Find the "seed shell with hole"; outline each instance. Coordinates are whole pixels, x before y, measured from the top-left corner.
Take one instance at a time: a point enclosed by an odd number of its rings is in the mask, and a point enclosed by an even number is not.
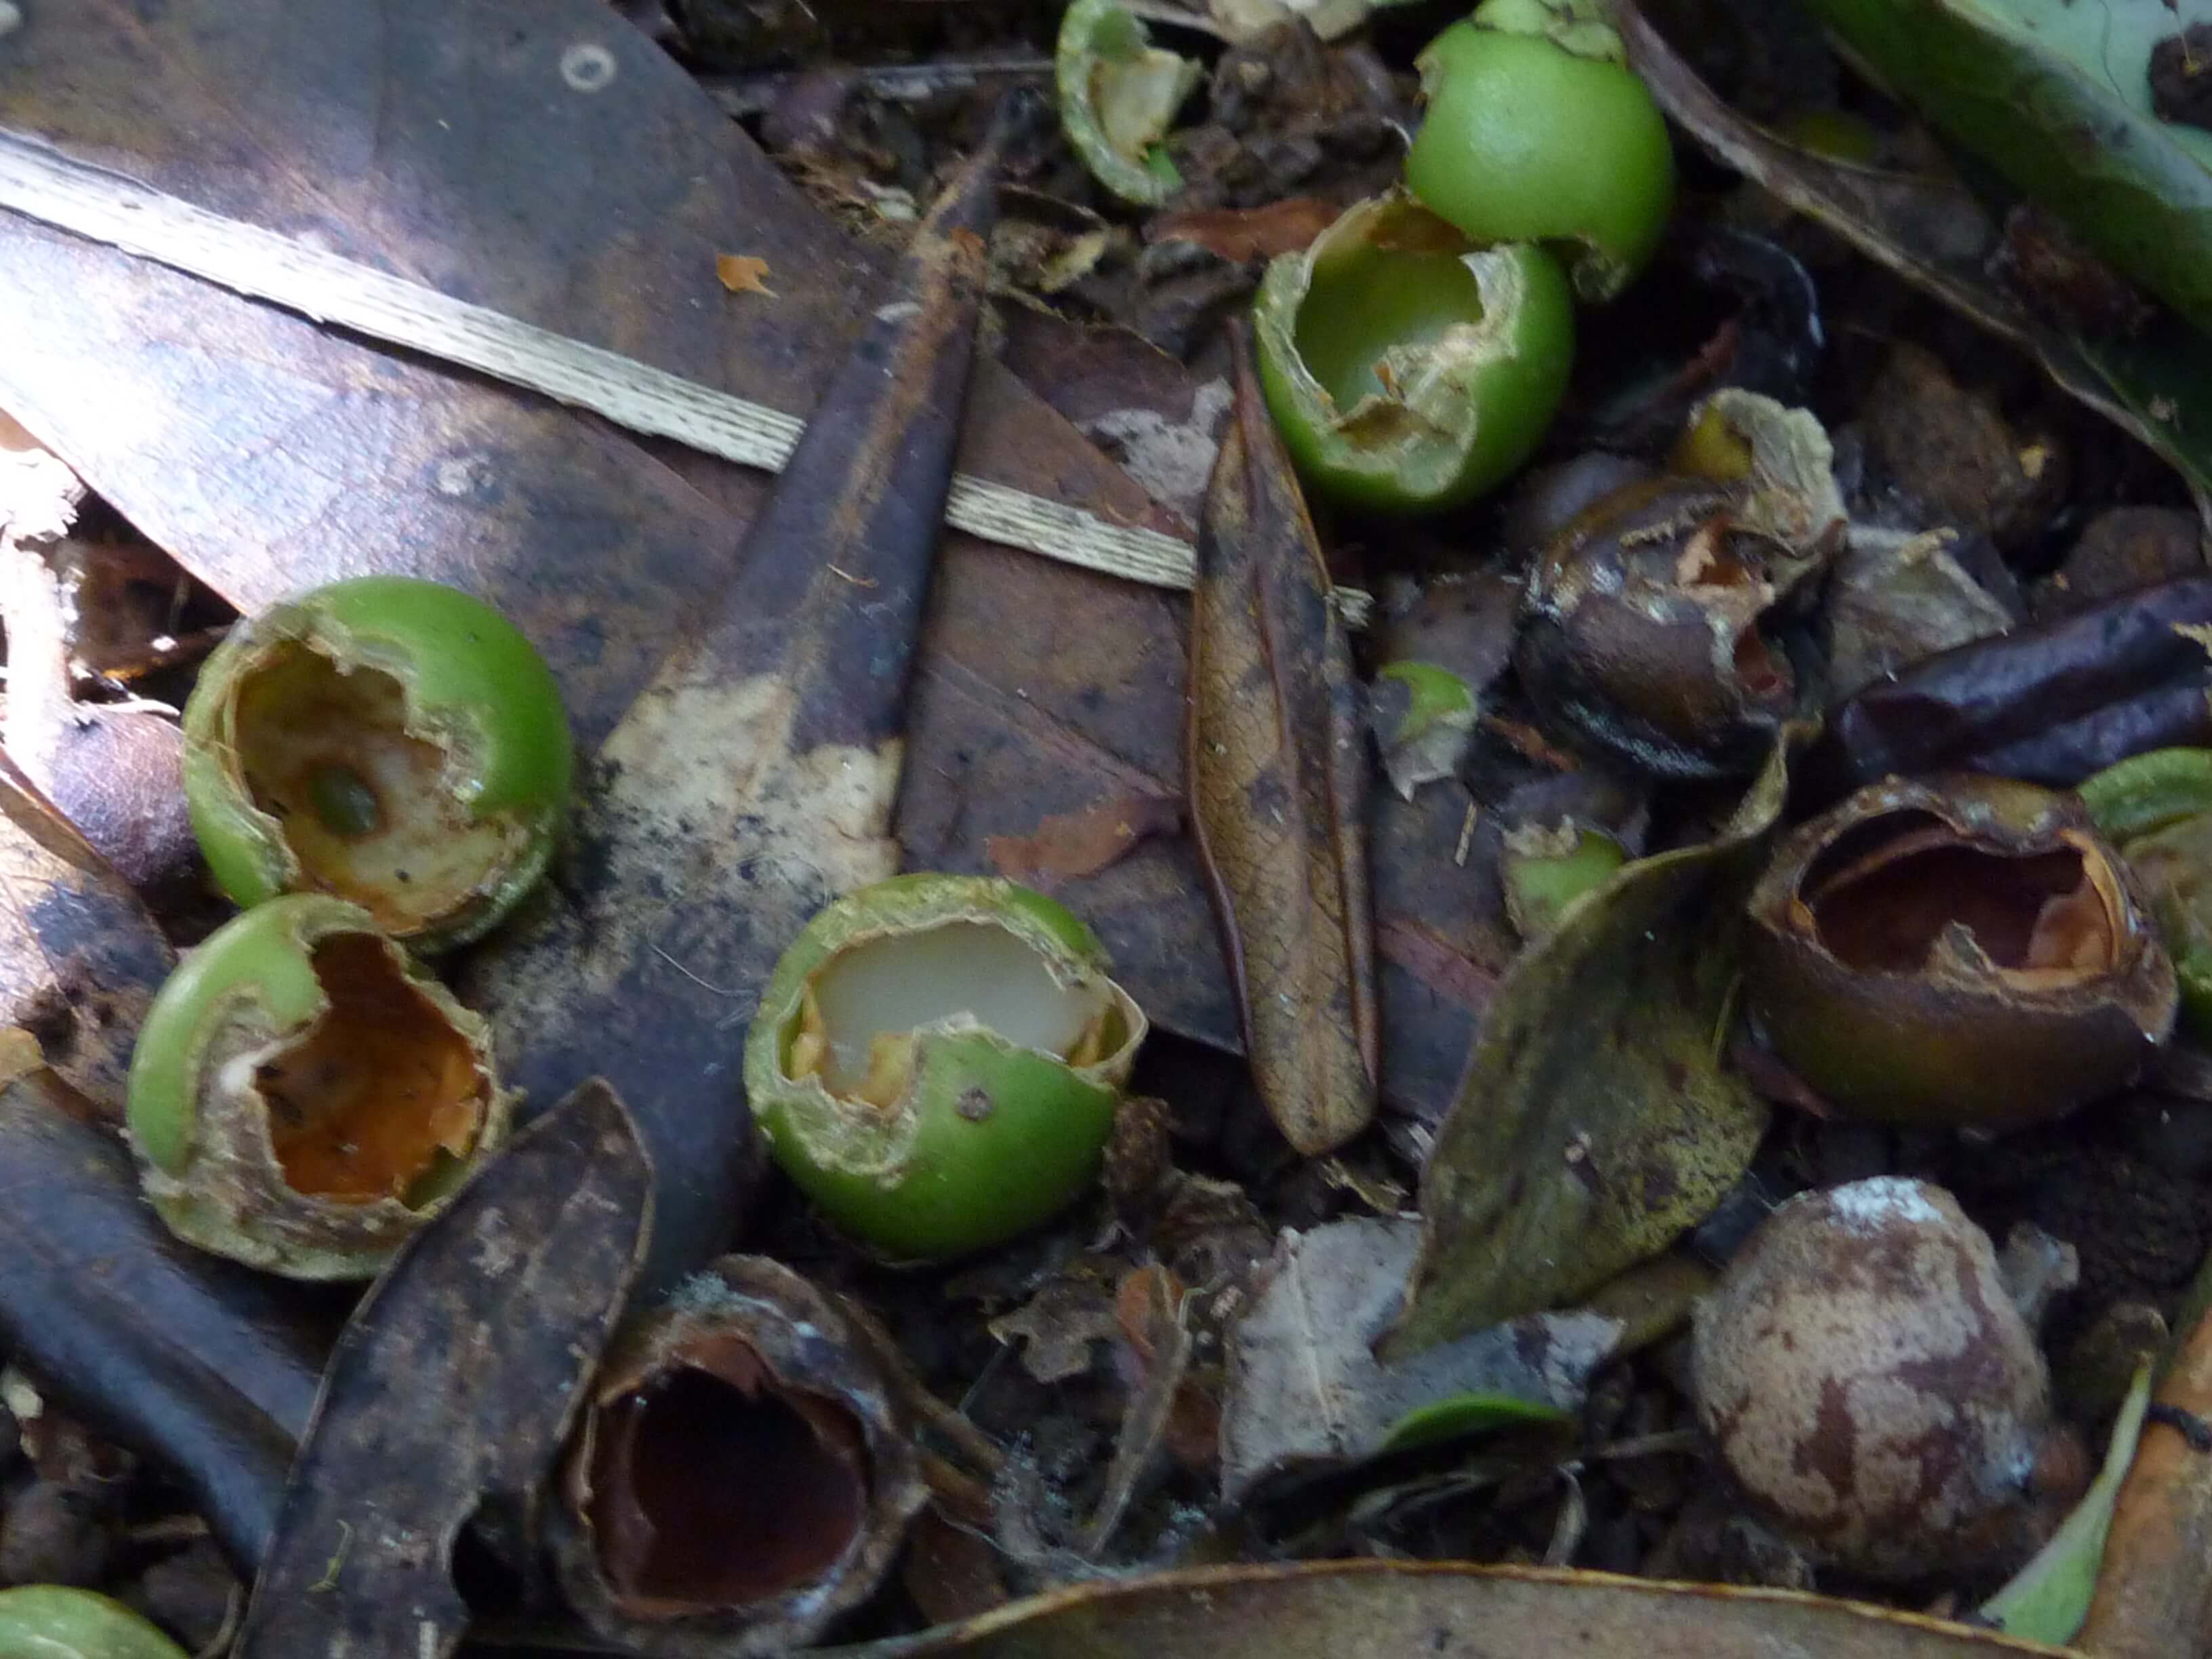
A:
[[[365,909],[322,895],[276,898],[232,920],[190,954],[154,1000],[132,1055],[127,1121],[149,1198],[170,1229],[189,1243],[261,1268],[307,1279],[368,1278],[451,1194],[474,1161],[503,1138],[512,1102],[493,1072],[488,1030],[376,928]]]
[[[205,665],[185,711],[185,788],[197,835],[214,875],[235,902],[249,907],[285,891],[324,891],[362,905],[388,934],[425,950],[471,939],[492,926],[544,872],[568,804],[573,767],[572,741],[556,684],[532,644],[497,611],[459,590],[414,578],[374,576],[335,583],[273,605],[238,625]]]
[[[1782,1059],[1826,1098],[1858,1115],[1931,1126],[1998,1130],[2057,1117],[2131,1080],[2172,1029],[2178,999],[2176,977],[2131,876],[2074,796],[1996,776],[1958,775],[1928,780],[1891,779],[1861,790],[1784,840],[1750,899],[1745,981],[1751,1011]]]
[[[842,899],[814,918],[781,958],[750,1033],[745,1060],[748,1097],[777,1163],[836,1224],[892,1259],[941,1259],[985,1248],[1038,1224],[1069,1204],[1097,1176],[1117,1098],[1148,1026],[1140,1009],[1107,975],[1103,948],[1079,920],[1047,896],[998,878],[915,873],[876,884]]]

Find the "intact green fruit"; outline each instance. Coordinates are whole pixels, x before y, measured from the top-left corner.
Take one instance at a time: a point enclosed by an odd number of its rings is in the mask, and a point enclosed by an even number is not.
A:
[[[984,1249],[1041,1224],[1073,1200],[1097,1176],[1117,1098],[1148,1025],[1140,1010],[1108,976],[1104,951],[1084,924],[1051,899],[1001,879],[919,873],[878,883],[839,900],[813,919],[781,959],[748,1036],[744,1077],[752,1109],[778,1164],[838,1227],[895,1260],[941,1259]]]
[[[45,1584],[20,1586],[0,1591],[0,1659],[186,1659],[185,1652],[148,1621],[112,1599],[82,1589]]]
[[[274,605],[239,624],[204,665],[185,712],[184,785],[198,840],[216,880],[243,907],[290,891],[324,891],[362,905],[385,932],[421,950],[452,945],[484,933],[543,875],[570,797],[574,749],[557,687],[544,662],[522,634],[489,606],[455,589],[412,578],[375,576],[334,583]]]
[[[1474,499],[1510,477],[1539,444],[1564,394],[1573,359],[1573,301],[1565,275],[1551,256],[1534,246],[1483,246],[1401,194],[1356,204],[1303,252],[1272,261],[1255,306],[1257,356],[1268,409],[1303,478],[1334,501],[1373,511],[1413,514],[1441,510]]]
[[[2001,1130],[2055,1118],[2130,1083],[2170,1032],[2176,1013],[2177,979],[2130,874],[2075,797],[2008,779],[1962,775],[1923,781],[1891,779],[1861,790],[1784,840],[1751,896],[1743,980],[1748,1006],[1779,1056],[1820,1095],[1854,1115],[1924,1126]]]
[[[377,929],[365,909],[322,895],[279,897],[234,918],[189,954],[156,995],[140,1031],[129,1077],[127,1121],[149,1200],[172,1231],[192,1244],[266,1270],[308,1279],[368,1278],[450,1195],[472,1164],[504,1136],[512,1102],[494,1073],[488,1028]]]
[[[1559,245],[1579,295],[1591,301],[1613,298],[1639,273],[1657,246],[1673,205],[1674,164],[1664,119],[1640,78],[1627,66],[1622,42],[1586,0],[1492,0],[1435,38],[1417,61],[1428,106],[1407,160],[1406,183],[1424,204],[1480,242],[1530,241]]]
[[[1056,46],[1055,76],[1063,131],[1094,177],[1117,196],[1139,205],[1157,205],[1182,186],[1182,178],[1161,143],[1176,112],[1203,76],[1201,64],[1152,46],[1144,22],[1114,0],[1074,0],[1064,14]]]

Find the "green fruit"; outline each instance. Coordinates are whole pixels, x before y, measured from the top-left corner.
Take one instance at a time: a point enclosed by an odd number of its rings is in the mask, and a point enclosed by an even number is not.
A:
[[[2114,841],[2130,867],[2144,886],[2166,949],[2173,960],[2180,988],[2182,1018],[2199,1041],[2212,1041],[2212,750],[2175,748],[2147,752],[2118,763],[2081,782],[2078,791],[2100,830]]]
[[[1117,1099],[1147,1027],[1142,1012],[1107,975],[1103,949],[1077,918],[1046,896],[1000,879],[921,873],[881,882],[841,899],[813,919],[781,959],[748,1036],[745,1085],[755,1115],[780,1166],[838,1226],[889,1257],[904,1260],[944,1259],[991,1246],[1043,1222],[1073,1200],[1096,1177]]]
[[[1431,42],[1418,61],[1428,109],[1407,157],[1406,183],[1424,204],[1480,242],[1537,241],[1563,245],[1577,291],[1590,301],[1613,298],[1639,273],[1656,246],[1674,204],[1674,163],[1664,120],[1640,78],[1628,67],[1620,39],[1583,0],[1491,0]]]
[[[1521,825],[1506,832],[1499,858],[1499,878],[1509,918],[1524,940],[1533,941],[1555,931],[1570,909],[1583,896],[1604,885],[1629,860],[1620,842],[1603,832],[1566,823],[1555,825]]]
[[[241,623],[205,664],[185,712],[184,783],[198,842],[218,882],[243,907],[290,891],[324,891],[362,905],[390,935],[423,950],[462,943],[489,928],[544,874],[569,799],[573,747],[556,684],[532,644],[499,613],[459,590],[411,578],[378,576],[337,582],[280,603]]]
[[[1098,181],[1123,199],[1141,205],[1157,205],[1182,186],[1182,179],[1161,143],[1176,112],[1203,76],[1201,64],[1152,46],[1143,22],[1114,0],[1074,0],[1064,15],[1056,45],[1055,77],[1063,130],[1071,145]]]
[[[376,928],[365,909],[322,895],[279,897],[234,918],[190,953],[155,997],[138,1036],[129,1079],[127,1121],[149,1198],[168,1227],[188,1243],[264,1269],[307,1279],[368,1278],[447,1198],[474,1161],[503,1138],[511,1103],[492,1070],[488,1030]]]
[[[40,1583],[0,1590],[0,1659],[187,1659],[183,1650],[167,1639],[155,1626],[114,1601],[85,1589]]]
[[[1781,1059],[1825,1098],[1853,1115],[1926,1127],[1999,1130],[2053,1119],[2130,1083],[2171,1031],[2177,1009],[2177,978],[2129,872],[2075,797],[2003,778],[1960,775],[1917,781],[1893,778],[1861,790],[1784,838],[1750,898],[1743,980],[1748,1007]]]
[[[1257,358],[1268,409],[1301,475],[1312,488],[1344,504],[1388,513],[1425,514],[1464,503],[1510,477],[1540,442],[1565,392],[1573,356],[1573,304],[1564,273],[1543,250],[1529,246],[1481,247],[1412,200],[1394,194],[1355,205],[1303,252],[1272,261],[1255,307]]]

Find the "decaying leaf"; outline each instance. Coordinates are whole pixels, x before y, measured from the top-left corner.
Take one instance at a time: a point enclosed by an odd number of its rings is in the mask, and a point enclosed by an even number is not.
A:
[[[257,1567],[274,1530],[295,1443],[312,1413],[328,1338],[328,1320],[292,1285],[198,1251],[179,1242],[142,1200],[137,1171],[121,1140],[93,1122],[96,1109],[53,1073],[33,1066],[0,1088],[0,1344],[73,1414],[157,1463],[179,1483],[234,1565],[246,1575]]]
[[[1247,336],[1238,333],[1235,408],[1220,447],[1201,527],[1192,620],[1187,774],[1193,820],[1242,1014],[1248,1056],[1263,1103],[1292,1146],[1310,1156],[1341,1145],[1364,1129],[1375,1112],[1379,1042],[1364,801],[1366,765],[1348,643],[1329,599],[1331,582],[1289,460],[1260,394]]]
[[[1304,250],[1341,214],[1341,206],[1315,197],[1290,198],[1248,209],[1212,208],[1171,212],[1159,216],[1146,225],[1147,242],[1189,241],[1207,249],[1224,259],[1241,264]]]
[[[58,1074],[111,1115],[121,1114],[132,1042],[146,1008],[175,962],[171,949],[139,898],[4,753],[0,755],[0,1022],[31,1031]]]
[[[871,331],[819,408],[748,538],[743,568],[711,623],[671,657],[602,746],[575,811],[576,857],[520,925],[477,954],[465,981],[492,1022],[517,1083],[541,1102],[604,1070],[635,1109],[661,1182],[647,1289],[664,1289],[716,1256],[732,1238],[762,1164],[735,1066],[742,1031],[782,951],[828,900],[896,872],[890,817],[903,750],[905,684],[930,579],[979,304],[999,146],[983,145],[919,229]]]
[[[1448,1656],[1574,1654],[1580,1659],[1773,1659],[1781,1655],[1818,1655],[1822,1659],[1997,1659],[2001,1655],[2063,1656],[2062,1650],[1922,1615],[1790,1591],[1656,1581],[1549,1568],[1372,1560],[1192,1569],[1138,1579],[1069,1585],[941,1630],[842,1651],[845,1659],[917,1659],[953,1654],[963,1659],[1087,1659],[1098,1655],[1143,1655],[1147,1659],[1339,1659],[1348,1654]]]
[[[638,1272],[652,1219],[652,1172],[647,1153],[620,1098],[595,1079],[512,1140],[403,1251],[356,1310],[334,1352],[234,1650],[240,1659],[337,1659],[351,1653],[443,1658],[458,1647],[469,1613],[452,1579],[452,1552],[464,1526],[522,1526],[583,1398],[583,1387]]]
[[[1590,1374],[1610,1355],[1623,1326],[1616,1318],[1584,1312],[1530,1315],[1434,1346],[1403,1364],[1378,1364],[1371,1346],[1400,1314],[1419,1236],[1419,1223],[1389,1217],[1334,1222],[1301,1235],[1287,1231],[1280,1240],[1269,1281],[1234,1336],[1231,1387],[1222,1423],[1224,1496],[1242,1502],[1269,1477],[1317,1473],[1378,1454],[1407,1414],[1468,1393],[1504,1395],[1540,1407],[1575,1409]]]
[[[1844,696],[1940,651],[2004,632],[2015,619],[1964,569],[1948,548],[1951,532],[1939,532],[1856,544],[1837,562],[1826,597],[1832,694]]]
[[[770,270],[769,260],[757,256],[720,254],[716,257],[715,265],[718,280],[726,289],[732,294],[752,293],[773,299],[776,297],[775,291],[768,286],[766,280]]]
[[[1766,1126],[1767,1109],[1723,1060],[1742,904],[1788,787],[1787,744],[1780,747],[1716,841],[1634,862],[1578,902],[1553,933],[1522,955],[1489,1006],[1451,1114],[1438,1128],[1422,1180],[1423,1238],[1404,1316],[1384,1351],[1399,1358],[1509,1318],[1575,1299],[1667,1244],[1709,1211],[1745,1169]]]
[[[2212,484],[2212,346],[2175,317],[2163,317],[2137,337],[2092,338],[2052,325],[2023,306],[1990,275],[1996,223],[1957,182],[1883,170],[1826,157],[1770,133],[1728,108],[1629,0],[1607,0],[1632,62],[1662,108],[1723,163],[1750,177],[1782,202],[1818,221],[1864,254],[1979,324],[2035,354],[2060,387],[2113,421],[2172,464],[2202,495]]]

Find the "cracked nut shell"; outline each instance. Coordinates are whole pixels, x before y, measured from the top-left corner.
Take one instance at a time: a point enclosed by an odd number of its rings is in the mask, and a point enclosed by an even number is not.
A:
[[[322,895],[295,895],[274,900],[234,918],[191,951],[155,997],[132,1054],[126,1121],[149,1199],[167,1225],[187,1243],[263,1269],[309,1280],[368,1278],[447,1199],[477,1158],[503,1139],[512,1102],[493,1073],[489,1029],[428,976],[357,907]]]
[[[1117,1101],[1148,1025],[1140,1010],[1107,975],[1103,947],[1073,915],[1046,896],[1000,878],[922,873],[878,882],[836,902],[811,921],[780,960],[747,1039],[745,1085],[757,1121],[779,1165],[838,1227],[893,1260],[939,1260],[986,1248],[1042,1223],[1073,1201],[1097,1176]]]
[[[1921,781],[1893,778],[1863,789],[1784,839],[1750,898],[1744,977],[1749,1008],[1774,1049],[1814,1091],[1857,1115],[1928,1126],[1999,1130],[2054,1118],[2130,1082],[2172,1029],[2178,998],[2176,977],[2130,874],[2075,797],[2010,780],[1955,774]]]
[[[1514,665],[1543,713],[1583,738],[1659,776],[1700,777],[1750,771],[1764,760],[1796,702],[1796,682],[1787,657],[1762,632],[1762,623],[1797,574],[1797,562],[1769,538],[1734,526],[1729,493],[1702,480],[1668,477],[1633,483],[1593,502],[1555,538],[1533,568]]]
[[[498,611],[459,590],[416,578],[374,576],[336,582],[276,604],[239,623],[204,665],[184,712],[184,786],[195,830],[212,873],[235,902],[248,908],[286,891],[323,891],[363,906],[386,933],[421,951],[461,944],[489,929],[544,874],[568,807],[574,763],[570,732],[556,683],[531,642]]]

